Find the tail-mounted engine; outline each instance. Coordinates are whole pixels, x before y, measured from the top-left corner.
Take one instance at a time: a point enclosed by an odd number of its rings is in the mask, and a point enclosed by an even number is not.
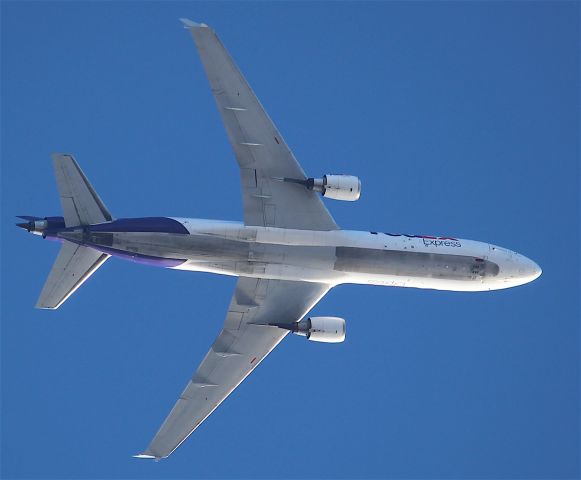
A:
[[[286,178],[282,179],[286,182],[296,183],[301,184],[310,190],[321,192],[324,197],[345,201],[355,201],[360,198],[361,190],[361,182],[359,178],[351,175],[333,174],[328,174],[320,178],[309,178],[305,180]]]
[[[41,235],[45,237],[47,233],[52,230],[65,228],[65,225],[63,217],[44,217],[44,218],[32,216],[19,216],[17,217],[27,221],[25,222],[17,223],[16,225],[36,235]]]
[[[308,340],[327,343],[339,343],[345,341],[346,331],[346,323],[344,319],[337,317],[324,316],[326,317],[311,317],[302,321],[290,324],[270,324],[270,325],[285,329],[302,336],[306,336]]]

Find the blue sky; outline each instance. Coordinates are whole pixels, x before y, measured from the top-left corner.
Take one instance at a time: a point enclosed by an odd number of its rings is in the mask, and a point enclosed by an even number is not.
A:
[[[579,316],[579,176],[579,2],[317,3],[279,3],[3,2],[1,6],[2,394],[1,477],[10,478],[569,478],[579,477]],[[73,153],[115,217],[167,215],[236,220],[242,218],[237,168],[192,41],[177,19],[185,16],[214,26],[306,171],[313,175],[341,171],[361,176],[364,188],[358,203],[326,203],[342,228],[456,236],[497,243],[525,254],[543,266],[543,276],[532,284],[504,291],[472,294],[356,286],[338,286],[313,311],[347,318],[348,340],[342,345],[318,344],[288,337],[257,370],[170,459],[156,464],[130,458],[147,445],[220,329],[235,282],[232,278],[159,269],[111,260],[56,313],[32,309],[59,247],[13,227],[14,214],[55,215],[61,213],[49,156],[54,150]]]

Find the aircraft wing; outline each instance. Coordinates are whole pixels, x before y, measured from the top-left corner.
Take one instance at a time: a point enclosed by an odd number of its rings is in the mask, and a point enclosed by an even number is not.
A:
[[[186,19],[181,19],[193,36],[222,119],[239,165],[243,199],[245,224],[250,225],[311,230],[337,230],[337,225],[317,194],[300,185],[276,180],[284,177],[303,180],[307,177],[288,146],[240,71],[214,31],[205,24],[199,24]]]
[[[146,450],[135,457],[142,458],[166,458],[185,440],[257,366],[287,334],[287,330],[265,325],[269,323],[290,323],[300,321],[308,312],[330,289],[330,285],[305,282],[259,279],[239,277],[233,297],[231,301],[223,328],[190,381]]]

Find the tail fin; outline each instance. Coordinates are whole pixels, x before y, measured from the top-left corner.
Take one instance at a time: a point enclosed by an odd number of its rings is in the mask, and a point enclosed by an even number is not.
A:
[[[112,220],[112,216],[80,168],[73,156],[69,154],[60,154],[56,153],[52,155],[54,169],[62,207],[64,219],[66,227],[70,227],[100,223]]]
[[[82,171],[72,155],[66,154],[53,154],[52,159],[66,227],[74,227],[106,222],[112,220],[112,216]],[[56,309],[71,295],[108,259],[108,255],[84,246],[75,244],[65,240],[37,302],[36,308]]]

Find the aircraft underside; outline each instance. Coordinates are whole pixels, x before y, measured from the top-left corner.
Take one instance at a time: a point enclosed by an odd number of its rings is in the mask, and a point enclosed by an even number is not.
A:
[[[57,238],[95,249],[102,253],[128,260],[162,267],[249,277],[334,284],[351,283],[409,287],[459,291],[485,291],[513,286],[527,276],[510,270],[512,257],[518,255],[501,248],[497,253],[489,244],[467,240],[453,239],[445,240],[438,244],[425,239],[433,237],[341,231],[323,232],[295,232],[298,244],[293,244],[293,236],[286,232],[269,229],[268,241],[256,242],[262,227],[249,227],[231,222],[223,222],[189,219],[185,222],[172,219],[123,219],[82,229],[65,230],[54,234]],[[127,228],[155,231],[122,231]]]

